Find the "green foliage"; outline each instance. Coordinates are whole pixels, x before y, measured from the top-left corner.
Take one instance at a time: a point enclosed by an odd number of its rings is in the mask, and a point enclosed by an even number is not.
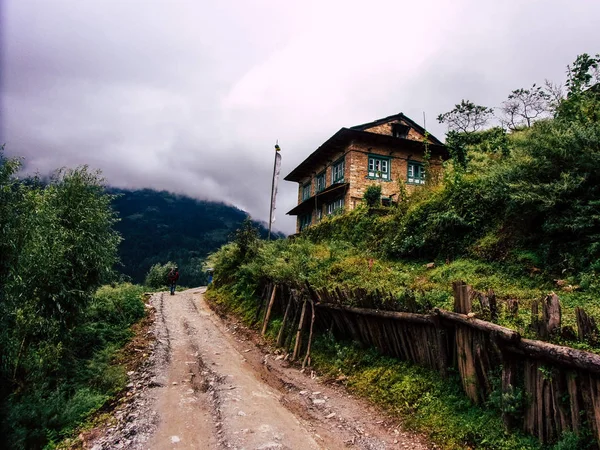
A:
[[[470,101],[463,99],[460,104],[456,104],[451,111],[438,115],[437,119],[439,123],[447,123],[449,130],[464,133],[469,133],[478,131],[484,127],[493,115],[493,109],[483,106],[477,105]]]
[[[463,393],[460,381],[457,375],[453,375],[447,379],[442,379],[437,372],[378,355],[374,350],[361,349],[355,344],[344,342],[336,342],[329,334],[316,338],[312,352],[312,361],[318,369],[334,377],[345,376],[348,388],[353,391],[383,406],[392,413],[400,415],[405,426],[422,432],[445,449],[479,448],[484,449],[533,449],[542,447],[533,439],[516,433],[506,433],[497,411],[484,407],[473,406]]]
[[[148,189],[132,190],[110,189],[111,193],[116,194],[111,203],[121,219],[114,228],[124,237],[119,247],[119,256],[122,263],[116,268],[136,283],[143,283],[150,268],[157,263],[162,264],[166,261],[177,261],[182,283],[187,286],[201,286],[207,283],[206,273],[203,269],[207,255],[233,239],[232,234],[240,227],[247,215],[244,211],[222,203],[203,201],[162,191],[160,192]],[[262,237],[266,237],[267,231],[264,226],[254,222]],[[272,233],[273,237],[282,238],[281,233]]]
[[[373,207],[380,206],[381,202],[381,185],[369,185],[365,190],[363,197],[368,207]]]
[[[63,433],[85,414],[101,405],[124,381],[123,374],[110,368],[110,360],[116,345],[128,337],[127,327],[145,313],[139,295],[139,288],[123,288],[125,293],[134,289],[136,293],[117,301],[94,295],[99,286],[112,278],[120,237],[113,227],[117,220],[111,206],[112,197],[106,194],[99,174],[85,167],[58,170],[47,183],[42,183],[37,179],[19,180],[16,175],[21,161],[6,158],[0,150],[0,379],[0,408],[4,418],[1,423],[0,444],[17,448],[39,448],[59,434]]]
[[[152,266],[148,272],[146,276],[144,284],[150,288],[155,289],[159,289],[163,288],[168,285],[168,275],[171,269],[172,269],[178,266],[174,263],[170,261],[164,264],[157,263]]]
[[[119,349],[131,335],[130,326],[145,315],[145,309],[140,297],[144,287],[127,284],[121,285],[101,287],[92,298],[86,311],[68,337],[64,337],[59,349],[46,342],[43,353],[53,352],[57,360],[51,372],[45,371],[44,375],[24,383],[7,398],[2,406],[5,417],[2,426],[9,448],[41,448],[50,441],[63,439],[90,414],[101,408],[109,398],[124,387],[127,379],[124,369],[112,363]]]
[[[586,431],[580,432],[580,436],[573,432],[563,432],[561,438],[552,448],[552,450],[585,450],[595,448],[593,443],[595,439],[590,433]]]
[[[259,238],[260,237],[258,229],[254,226],[250,217],[247,217],[243,222],[240,228],[235,232],[234,241],[237,246],[239,252],[242,259],[251,258],[256,254]]]

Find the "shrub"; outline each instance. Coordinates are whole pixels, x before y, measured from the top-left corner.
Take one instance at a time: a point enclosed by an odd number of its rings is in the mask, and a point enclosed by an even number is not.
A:
[[[159,263],[153,265],[148,272],[145,279],[145,285],[150,288],[155,289],[160,289],[166,287],[168,284],[168,275],[171,269],[175,268],[176,264],[170,261],[162,265]]]
[[[363,197],[368,207],[375,207],[380,206],[381,202],[381,194],[382,190],[380,185],[371,185],[366,188]]]

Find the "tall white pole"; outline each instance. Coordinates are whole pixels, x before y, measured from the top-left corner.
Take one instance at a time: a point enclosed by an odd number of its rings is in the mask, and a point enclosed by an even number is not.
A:
[[[273,206],[274,200],[275,183],[277,163],[277,157],[280,150],[278,143],[276,143],[275,148],[274,162],[272,182],[272,186],[270,200],[270,215],[269,220],[268,235],[267,239],[270,240],[272,224],[273,220],[274,210]]]

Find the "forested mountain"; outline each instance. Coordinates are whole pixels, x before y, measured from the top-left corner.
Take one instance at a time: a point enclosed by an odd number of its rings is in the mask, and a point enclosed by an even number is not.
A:
[[[206,277],[202,269],[204,258],[229,240],[231,235],[241,224],[248,214],[237,208],[221,203],[196,200],[188,197],[167,192],[148,189],[130,191],[112,188],[110,192],[117,195],[112,204],[121,219],[115,226],[123,238],[119,248],[121,263],[117,268],[120,272],[131,277],[134,282],[142,283],[147,272],[153,264],[172,261],[179,265],[181,276],[181,285],[194,286],[205,284]],[[256,224],[262,236],[266,236],[266,229],[262,224]]]

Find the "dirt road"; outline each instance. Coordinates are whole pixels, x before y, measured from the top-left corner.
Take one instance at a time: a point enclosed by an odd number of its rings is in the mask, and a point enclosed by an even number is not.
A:
[[[238,323],[220,319],[208,306],[203,298],[204,289],[193,289],[171,296],[166,293],[152,295],[151,303],[156,310],[156,321],[153,331],[156,337],[156,343],[146,368],[138,373],[130,373],[132,378],[130,399],[116,414],[117,422],[88,443],[93,450],[113,448],[166,449],[340,449],[345,448],[378,449],[399,448],[422,449],[430,448],[419,437],[402,432],[397,422],[384,416],[363,402],[348,395],[342,387],[325,385],[310,371],[303,373],[285,361],[284,355],[277,355],[260,343],[256,335]]]

